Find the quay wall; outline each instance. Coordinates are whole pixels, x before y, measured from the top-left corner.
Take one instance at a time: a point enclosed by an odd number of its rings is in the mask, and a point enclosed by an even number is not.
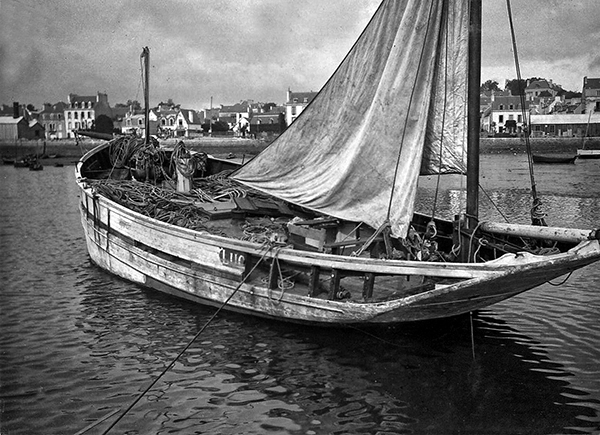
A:
[[[36,140],[0,141],[0,157],[10,159],[17,159],[27,155],[33,154],[46,158],[52,158],[53,162],[65,164],[75,164],[83,154],[104,141],[96,139],[86,138],[77,142],[73,139],[53,140]],[[270,142],[258,139],[206,137],[201,138],[183,139],[186,146],[190,149],[201,151],[218,156],[225,156],[232,153],[239,157],[243,154],[247,156],[255,155],[267,147]],[[576,153],[577,149],[582,147],[582,138],[531,138],[530,142],[533,153]],[[526,153],[526,144],[524,138],[480,138],[480,154],[519,154]],[[585,149],[600,149],[600,138],[587,138],[585,142]],[[161,140],[161,144],[168,146],[174,146],[180,139]]]

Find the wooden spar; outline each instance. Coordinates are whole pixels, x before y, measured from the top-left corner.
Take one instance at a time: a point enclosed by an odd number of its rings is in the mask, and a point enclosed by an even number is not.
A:
[[[600,239],[600,230],[589,230],[549,227],[491,222],[482,222],[479,228],[483,231],[499,234],[522,237],[549,240],[568,243],[577,243],[588,240],[596,239]]]
[[[467,217],[466,221],[468,229],[473,229],[477,226],[479,202],[478,198],[479,178],[479,143],[480,121],[480,89],[481,67],[481,0],[472,0],[470,11],[469,42],[468,96],[467,159],[467,198],[466,209]]]
[[[145,114],[145,143],[148,144],[150,143],[150,131],[149,108],[149,56],[149,48],[144,46],[141,58],[142,57],[144,60],[144,92]]]

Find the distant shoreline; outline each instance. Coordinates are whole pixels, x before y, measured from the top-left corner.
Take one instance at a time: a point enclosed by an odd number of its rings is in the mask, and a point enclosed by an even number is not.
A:
[[[19,159],[26,155],[33,154],[44,157],[42,163],[47,160],[47,164],[75,164],[85,152],[87,152],[105,141],[95,139],[86,138],[77,143],[74,139],[60,140],[46,140],[45,153],[43,140],[20,141],[15,144],[14,142],[0,141],[0,157],[8,159]],[[188,148],[217,156],[226,156],[232,153],[238,157],[243,155],[252,156],[257,154],[269,145],[266,141],[254,139],[201,137],[203,138],[182,139]],[[582,138],[531,138],[530,142],[533,153],[559,153],[574,154],[582,145]],[[480,142],[480,154],[526,154],[526,145],[523,138],[482,138]],[[588,149],[600,149],[600,138],[587,138],[584,145]],[[180,139],[169,139],[161,142],[162,145],[171,146],[175,145]]]

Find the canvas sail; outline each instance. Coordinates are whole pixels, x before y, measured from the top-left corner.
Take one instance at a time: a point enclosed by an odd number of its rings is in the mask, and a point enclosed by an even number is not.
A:
[[[392,235],[403,238],[408,231],[413,212],[418,175],[440,172],[460,172],[464,166],[462,147],[465,140],[468,25],[468,0],[386,0],[381,5],[363,33],[343,62],[313,101],[281,136],[264,151],[231,176],[246,185],[298,205],[338,218],[368,224],[374,228],[389,223]]]

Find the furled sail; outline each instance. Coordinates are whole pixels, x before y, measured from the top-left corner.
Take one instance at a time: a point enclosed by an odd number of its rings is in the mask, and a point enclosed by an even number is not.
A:
[[[295,204],[338,218],[367,224],[376,229],[389,221],[392,235],[403,238],[407,233],[413,213],[419,173],[461,172],[464,167],[462,148],[466,129],[466,85],[468,30],[468,0],[384,0],[365,30],[337,70],[312,102],[278,139],[260,154],[231,176],[239,182]]]

